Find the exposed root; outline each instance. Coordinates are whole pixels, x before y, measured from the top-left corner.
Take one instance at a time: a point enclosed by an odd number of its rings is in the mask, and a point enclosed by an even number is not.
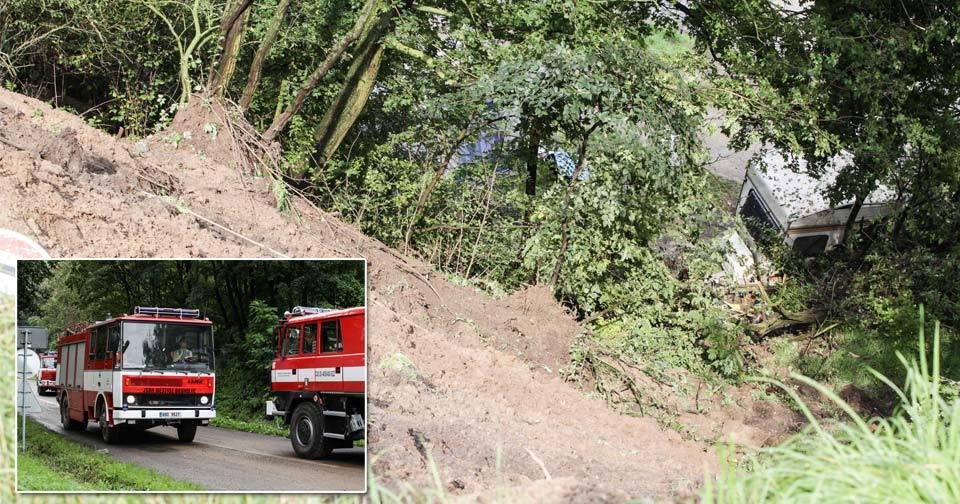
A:
[[[202,222],[260,248],[279,258],[289,258],[289,256],[266,245],[250,238],[193,211],[184,205],[172,202],[166,199],[142,190],[143,195],[149,197],[156,198],[165,204],[177,210],[178,212],[187,214]]]

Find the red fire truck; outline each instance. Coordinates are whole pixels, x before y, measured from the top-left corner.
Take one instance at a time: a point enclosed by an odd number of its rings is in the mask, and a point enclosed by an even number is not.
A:
[[[290,438],[294,450],[299,457],[315,459],[329,456],[333,449],[353,447],[354,441],[365,437],[365,307],[336,310],[298,306],[286,313],[277,328],[277,353],[272,365],[271,378],[274,400],[266,403],[267,416],[280,416],[290,428]]]
[[[65,429],[83,429],[91,419],[99,424],[101,436],[106,443],[117,441],[121,429],[142,430],[161,425],[175,425],[180,441],[192,442],[198,425],[207,425],[215,415],[213,358],[214,354],[212,321],[201,317],[198,309],[135,307],[133,315],[124,315],[77,328],[61,337],[57,346],[58,399],[62,424]]]
[[[56,353],[47,353],[40,356],[41,362],[41,368],[38,375],[38,392],[41,396],[50,393],[56,393]]]

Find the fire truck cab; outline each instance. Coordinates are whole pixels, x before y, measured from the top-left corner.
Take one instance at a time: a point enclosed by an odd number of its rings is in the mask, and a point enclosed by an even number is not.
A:
[[[143,430],[162,425],[176,426],[179,441],[192,442],[198,425],[207,425],[215,415],[214,387],[215,383],[213,334],[212,321],[201,317],[198,309],[135,307],[133,315],[123,315],[80,327],[63,335],[57,345],[58,401],[63,429],[85,429],[90,419],[98,423],[102,439],[108,443],[116,442],[122,429]]]
[[[299,457],[314,459],[329,456],[334,448],[352,448],[354,441],[365,438],[365,307],[336,310],[298,306],[286,313],[277,328],[277,353],[272,365],[271,380],[274,399],[266,404],[267,415],[281,417],[290,428],[289,436],[294,450]]]
[[[40,356],[41,360],[41,368],[38,375],[38,392],[41,396],[50,393],[56,393],[57,388],[56,371],[56,353],[47,353]]]

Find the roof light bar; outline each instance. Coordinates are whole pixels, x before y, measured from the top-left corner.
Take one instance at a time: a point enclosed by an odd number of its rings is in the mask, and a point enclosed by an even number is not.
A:
[[[299,315],[316,314],[324,313],[329,312],[334,310],[329,308],[311,307],[296,306],[292,309],[290,313],[295,316]]]
[[[158,317],[163,316],[168,316],[182,318],[193,318],[195,319],[200,317],[200,309],[169,308],[157,307],[146,307],[136,306],[134,309],[134,314],[139,315],[145,315]]]

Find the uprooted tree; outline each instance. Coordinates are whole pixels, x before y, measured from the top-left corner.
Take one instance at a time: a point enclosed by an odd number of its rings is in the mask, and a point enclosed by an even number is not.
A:
[[[365,0],[358,9],[338,11],[336,24],[348,23],[347,30],[330,29],[331,43],[321,59],[311,63],[312,70],[297,81],[297,77],[281,78],[288,82],[295,82],[293,97],[277,96],[276,114],[261,134],[267,143],[276,141],[309,100],[315,100],[320,86],[334,73],[342,76],[338,89],[312,134],[321,162],[331,158],[361,113],[375,85],[387,48],[398,49],[397,54],[429,60],[427,55],[400,42],[395,37],[397,17],[408,15],[447,16],[451,14],[441,9],[415,6],[410,2],[397,3],[384,0]],[[146,4],[168,27],[176,40],[180,54],[181,103],[186,103],[195,90],[190,75],[194,53],[215,34],[220,46],[215,52],[219,56],[210,60],[206,85],[198,95],[202,99],[222,99],[231,97],[231,82],[243,56],[243,46],[252,11],[258,6],[253,0],[227,1],[222,7],[222,14],[216,30],[204,25],[202,12],[212,12],[212,5],[205,6],[198,0],[191,3],[177,1],[153,0]],[[263,69],[288,17],[289,0],[282,0],[275,5],[263,32],[255,43],[256,47],[248,68],[248,77],[239,98],[239,111],[247,115],[260,86]],[[187,10],[190,14],[182,18],[193,21],[193,26],[180,31],[164,9]],[[191,33],[189,40],[184,40],[184,33]]]

